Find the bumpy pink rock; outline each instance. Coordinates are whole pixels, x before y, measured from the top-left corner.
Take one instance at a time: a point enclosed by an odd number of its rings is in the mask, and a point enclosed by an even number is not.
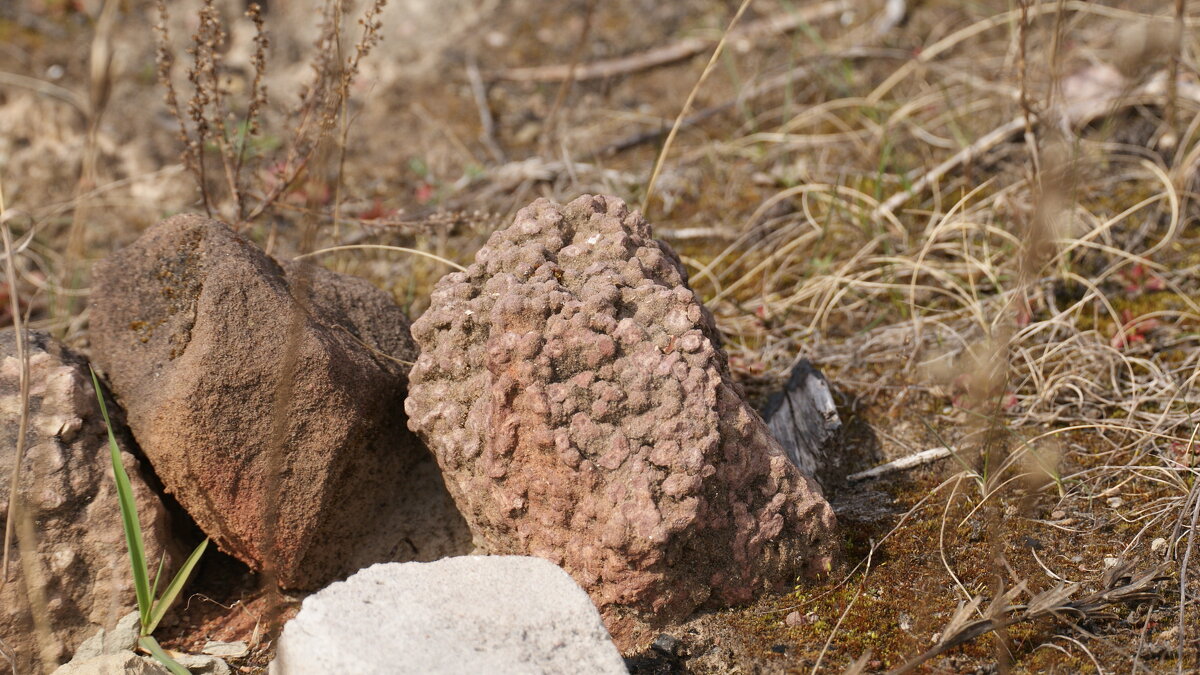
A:
[[[563,207],[542,198],[520,212],[513,226],[495,233],[466,272],[447,275],[435,288],[430,309],[412,326],[421,354],[412,372],[406,407],[410,425],[435,452],[451,492],[480,545],[494,553],[539,555],[561,565],[591,594],[619,645],[628,649],[645,643],[654,629],[683,618],[699,607],[744,602],[766,587],[792,583],[797,576],[830,565],[836,520],[816,485],[792,466],[731,378],[713,320],[688,286],[682,264],[669,246],[653,239],[645,220],[614,197],[584,196]]]

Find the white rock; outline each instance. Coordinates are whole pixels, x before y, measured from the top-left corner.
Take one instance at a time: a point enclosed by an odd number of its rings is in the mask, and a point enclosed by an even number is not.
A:
[[[625,665],[587,594],[560,567],[539,558],[512,556],[472,556],[449,558],[431,563],[390,563],[374,565],[305,599],[299,614],[285,626],[270,673],[277,675],[432,673],[627,673]]]

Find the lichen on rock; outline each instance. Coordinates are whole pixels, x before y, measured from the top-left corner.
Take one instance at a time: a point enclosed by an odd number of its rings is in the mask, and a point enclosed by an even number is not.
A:
[[[683,264],[667,244],[654,240],[645,219],[614,197],[584,196],[563,207],[542,198],[518,213],[515,224],[494,234],[467,271],[448,275],[437,284],[429,310],[412,326],[421,354],[412,372],[406,408],[410,425],[435,452],[451,492],[480,545],[494,553],[538,555],[561,565],[591,594],[618,643],[627,648],[646,642],[654,628],[684,617],[699,607],[744,602],[762,588],[792,583],[797,575],[829,565],[835,518],[816,485],[790,463],[732,380],[713,319],[688,286]]]

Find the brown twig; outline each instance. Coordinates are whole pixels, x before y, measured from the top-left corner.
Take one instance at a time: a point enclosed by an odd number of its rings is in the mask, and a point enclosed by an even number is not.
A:
[[[582,81],[620,76],[680,61],[702,53],[726,37],[716,39],[692,37],[667,45],[629,56],[592,62],[573,69],[571,64],[514,68],[501,70],[488,74],[491,79],[525,82],[557,82],[570,79]],[[786,15],[771,17],[750,23],[728,37],[747,40],[752,44],[765,43],[770,36],[794,31],[812,22],[834,17],[851,8],[853,3],[843,0],[836,0],[808,6]]]
[[[479,69],[477,56],[473,53],[467,57],[466,72],[471,91],[478,111],[481,127],[480,139],[488,150],[495,161],[502,164],[508,161],[506,155],[496,139],[496,127],[494,117],[489,106],[487,90]]]
[[[746,103],[763,97],[810,77],[813,72],[829,61],[875,58],[888,59],[906,59],[910,57],[909,51],[864,46],[815,55],[809,62],[745,88],[734,98],[703,109],[688,116],[680,123],[680,128],[689,128]],[[668,134],[671,127],[664,124],[659,127],[631,134],[584,154],[585,160],[613,155],[641,144],[652,142]]]
[[[1174,32],[1172,36],[1173,43],[1168,62],[1168,77],[1164,119],[1165,130],[1160,143],[1167,149],[1173,149],[1179,141],[1176,128],[1177,110],[1178,80],[1179,66],[1183,58],[1184,38],[1186,29],[1185,22],[1185,12],[1186,0],[1175,0],[1175,21]]]
[[[583,24],[569,63],[567,77],[562,80],[550,110],[544,120],[540,141],[543,155],[549,155],[548,149],[552,140],[558,116],[568,93],[576,80],[576,74],[579,62],[588,44],[597,0],[588,0],[583,17]]]

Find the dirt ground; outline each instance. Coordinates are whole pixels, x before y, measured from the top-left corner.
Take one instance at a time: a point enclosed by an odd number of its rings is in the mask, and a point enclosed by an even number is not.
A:
[[[271,42],[263,78],[256,77],[254,27],[239,2],[221,0],[208,11],[227,30],[214,69],[225,106],[198,115],[226,133],[199,140],[189,169],[156,62],[156,7],[145,0],[18,0],[0,5],[0,173],[7,223],[23,242],[19,294],[38,326],[87,351],[87,268],[167,214],[208,209],[283,256],[343,245],[386,245],[409,250],[354,249],[321,253],[330,268],[369,277],[417,316],[445,266],[436,256],[466,264],[491,232],[538,195],[564,201],[586,192],[611,193],[643,208],[656,233],[675,247],[723,332],[733,370],[754,402],[780,388],[796,359],[810,358],[831,381],[845,428],[822,479],[844,531],[844,567],[752,606],[700,615],[630,661],[633,672],[1194,672],[1200,665],[1197,416],[1200,399],[1200,237],[1195,196],[1200,158],[1199,5],[1172,1],[987,0],[857,1],[757,0],[728,28],[743,3],[730,0],[446,0],[396,0],[379,16],[381,41],[362,59],[342,101],[303,96],[306,81],[355,56],[362,3],[348,12],[341,41],[321,41],[320,17],[298,1],[271,0],[262,18]],[[216,554],[205,562],[190,597],[158,633],[165,646],[192,651],[208,640],[247,640],[255,649],[234,667],[260,673],[270,657],[275,625],[300,599],[266,594],[237,562]],[[200,0],[171,2],[165,51],[187,134],[196,140],[189,43],[206,29]],[[847,480],[856,472],[932,448],[952,449],[942,459],[868,480]],[[230,187],[221,160],[223,143],[244,139],[240,178]],[[683,120],[655,171],[676,118]]]

